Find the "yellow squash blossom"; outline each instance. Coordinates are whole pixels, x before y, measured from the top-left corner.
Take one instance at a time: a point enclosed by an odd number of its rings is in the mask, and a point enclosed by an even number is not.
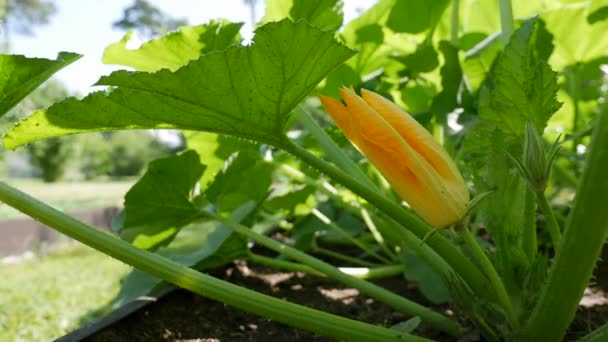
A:
[[[424,219],[437,228],[442,228],[459,221],[465,215],[469,198],[469,192],[461,175],[451,158],[439,143],[435,141],[430,133],[408,114],[392,102],[371,91],[362,90],[360,98],[352,89],[341,89],[340,93],[346,105],[333,98],[321,96],[321,101],[336,123],[355,146],[374,164],[402,198]]]

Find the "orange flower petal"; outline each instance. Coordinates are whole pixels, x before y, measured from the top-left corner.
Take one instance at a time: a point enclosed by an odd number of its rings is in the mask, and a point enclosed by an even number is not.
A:
[[[463,179],[449,156],[424,128],[397,106],[377,94],[364,90],[362,99],[351,89],[343,89],[339,92],[346,103],[345,107],[340,101],[322,96],[321,100],[336,123],[346,135],[378,169],[400,195],[417,213],[434,226],[441,228],[458,221],[465,214],[469,194]]]

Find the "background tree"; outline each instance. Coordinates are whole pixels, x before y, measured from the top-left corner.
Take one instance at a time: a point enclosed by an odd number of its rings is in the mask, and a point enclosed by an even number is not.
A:
[[[109,175],[113,177],[126,177],[139,175],[149,161],[165,156],[169,154],[169,148],[161,143],[148,131],[121,131],[107,132],[108,142],[111,146],[110,156],[112,167]]]
[[[48,24],[50,17],[56,12],[56,8],[54,1],[44,0],[0,0],[0,16],[2,31],[2,37],[3,41],[2,45],[3,51],[8,51],[10,43],[9,36],[13,33],[25,35],[32,35],[35,26]]]
[[[173,18],[168,14],[162,11],[145,0],[135,0],[133,4],[125,9],[123,13],[123,17],[119,20],[113,23],[113,27],[122,30],[134,30],[144,38],[150,38],[156,36],[162,35],[177,28],[188,24],[186,19],[179,19]]]

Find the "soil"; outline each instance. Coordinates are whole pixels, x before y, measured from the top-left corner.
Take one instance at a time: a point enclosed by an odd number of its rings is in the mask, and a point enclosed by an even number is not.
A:
[[[192,342],[263,341],[334,341],[332,339],[316,335],[256,316],[194,294],[184,290],[176,290],[124,319],[86,339],[87,342],[108,342],[169,341]],[[395,311],[386,305],[359,294],[357,290],[344,287],[328,279],[305,275],[301,273],[279,272],[273,269],[251,265],[239,261],[213,275],[231,282],[267,294],[331,313],[366,322],[390,327],[409,318]],[[598,287],[586,295],[591,308],[580,307],[566,340],[574,340],[584,335],[608,320],[608,300],[603,291],[608,292],[608,283],[598,283],[605,288]],[[402,278],[380,279],[377,284],[406,297],[440,311],[454,314],[446,308],[430,304],[414,286],[408,286]],[[417,335],[440,341],[455,341],[455,339],[437,332],[422,323],[416,330]],[[474,331],[459,341],[481,341],[480,335]],[[608,267],[601,267],[597,280],[608,279]]]

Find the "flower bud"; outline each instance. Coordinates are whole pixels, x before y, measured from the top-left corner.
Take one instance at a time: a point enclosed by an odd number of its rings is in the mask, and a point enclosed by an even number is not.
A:
[[[321,96],[321,101],[335,122],[354,145],[374,164],[395,190],[420,216],[435,227],[442,228],[460,221],[466,213],[469,200],[469,193],[461,174],[448,154],[426,129],[420,125],[417,121],[395,104],[374,92],[362,90],[360,98],[352,89],[341,89],[340,94],[346,105],[333,98]]]

